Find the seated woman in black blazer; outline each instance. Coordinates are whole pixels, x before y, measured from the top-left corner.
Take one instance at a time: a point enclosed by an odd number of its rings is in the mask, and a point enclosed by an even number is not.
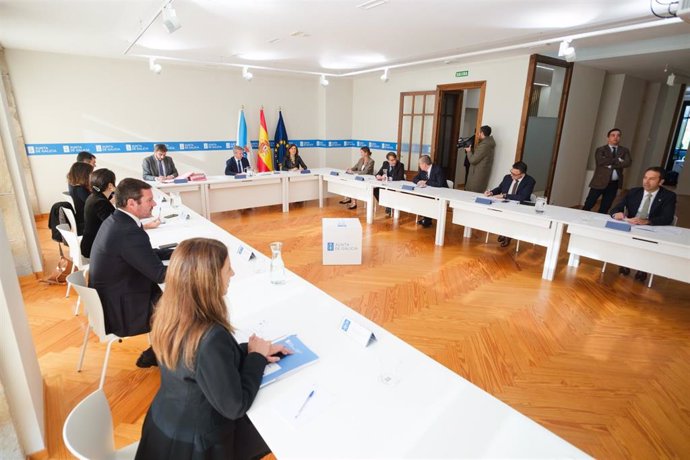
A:
[[[283,171],[297,171],[301,169],[308,169],[307,165],[304,162],[299,154],[297,146],[294,144],[288,144],[288,155],[286,155],[283,164]]]
[[[232,334],[233,328],[228,319],[228,311],[224,299],[232,273],[227,247],[216,239],[194,238],[182,241],[172,254],[165,280],[166,286],[153,315],[151,335],[152,346],[160,366],[161,384],[144,421],[136,459],[242,459],[259,458],[271,451],[246,415],[259,390],[265,366],[270,362],[278,361],[277,353],[290,354],[289,350],[252,335],[248,343],[238,344]]]
[[[382,181],[385,179],[389,181],[401,181],[405,179],[404,163],[399,162],[395,152],[388,152],[386,156],[387,161],[384,161],[380,169],[376,174],[376,180]],[[373,193],[377,201],[379,200],[379,187],[373,189]],[[387,215],[391,214],[391,208],[386,208],[385,210]]]
[[[77,226],[77,234],[82,236],[84,227],[84,211],[85,203],[90,194],[89,181],[90,175],[94,168],[91,164],[80,162],[74,162],[67,175],[68,187],[68,192],[73,201],[75,212],[75,219]]]

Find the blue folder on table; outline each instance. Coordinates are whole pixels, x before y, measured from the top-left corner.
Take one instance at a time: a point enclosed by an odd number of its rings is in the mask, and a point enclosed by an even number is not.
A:
[[[320,358],[312,351],[295,335],[291,335],[273,343],[277,345],[280,344],[291,350],[293,354],[285,356],[275,363],[270,363],[266,366],[262,380],[261,387],[268,385],[300,369],[317,361]]]

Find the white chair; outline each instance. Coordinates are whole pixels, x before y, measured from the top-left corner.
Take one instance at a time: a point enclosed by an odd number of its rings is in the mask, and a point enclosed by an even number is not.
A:
[[[88,343],[89,329],[91,329],[98,338],[101,343],[107,342],[107,347],[102,369],[99,388],[103,387],[106,374],[109,356],[112,345],[115,341],[121,341],[122,338],[114,334],[107,334],[105,330],[105,323],[102,305],[100,299],[96,290],[87,286],[84,276],[82,271],[70,274],[68,280],[73,286],[83,300],[85,313],[87,317],[88,323],[86,329],[82,348],[77,368],[78,373],[81,371],[86,349]]]
[[[449,189],[454,189],[454,182],[450,180],[447,180],[447,185]]]
[[[80,460],[99,459],[97,460],[134,459],[136,454],[139,442],[136,442],[118,450],[114,449],[114,441],[112,415],[111,410],[103,389],[99,388],[77,404],[67,416],[63,429],[63,440],[70,453]]]
[[[61,209],[68,220],[71,231],[76,235],[78,235],[78,231],[75,216],[71,209],[63,207]]]
[[[70,258],[73,262],[72,269],[73,274],[77,269],[83,271],[89,269],[89,259],[82,257],[80,246],[80,240],[75,232],[70,231],[67,224],[61,224],[56,227],[68,245]],[[67,289],[66,294],[66,298],[69,298],[70,288],[71,290],[71,284],[68,277]],[[80,299],[78,297],[76,304],[74,316],[78,315],[78,312],[80,303]]]

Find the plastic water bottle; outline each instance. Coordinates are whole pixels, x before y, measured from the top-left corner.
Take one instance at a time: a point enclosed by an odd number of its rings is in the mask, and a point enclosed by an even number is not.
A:
[[[286,279],[285,266],[282,257],[282,242],[274,242],[270,244],[272,255],[270,270],[270,279],[272,284],[280,285],[285,283]]]
[[[547,198],[545,197],[538,197],[536,198],[535,211],[538,213],[544,213],[547,202]]]

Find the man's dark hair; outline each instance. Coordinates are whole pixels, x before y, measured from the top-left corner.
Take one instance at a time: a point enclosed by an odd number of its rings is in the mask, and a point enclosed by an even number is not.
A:
[[[656,166],[652,167],[648,167],[645,171],[645,173],[651,171],[658,172],[660,176],[660,179],[663,180],[665,179],[666,172],[663,168]]]
[[[388,159],[393,158],[397,158],[397,154],[394,152],[389,152],[386,154],[386,158]]]
[[[621,130],[618,128],[613,128],[609,130],[607,134],[607,137],[611,135],[611,133],[615,132],[619,132],[617,133],[622,134]]]
[[[527,164],[521,161],[517,161],[519,162],[514,163],[512,167],[514,169],[518,169],[522,174],[526,174],[527,170]]]
[[[431,159],[429,155],[422,155],[419,157],[419,161],[427,165],[431,165],[432,163]]]
[[[154,148],[154,152],[155,151],[167,152],[168,150],[167,146],[164,144],[155,144]]]
[[[152,186],[141,180],[132,178],[127,178],[122,180],[121,180],[116,189],[115,195],[117,208],[125,208],[129,199],[134,199],[138,204],[143,196],[143,190],[147,190],[152,188]]]
[[[104,168],[93,171],[90,176],[90,181],[91,189],[96,191],[101,192],[105,191],[109,183],[115,184],[116,178],[114,172],[106,168]]]
[[[480,132],[481,132],[486,136],[490,136],[492,131],[491,127],[487,125],[484,125],[480,127]]]
[[[82,151],[78,153],[76,161],[79,162],[89,162],[97,157],[93,154],[87,151]]]

